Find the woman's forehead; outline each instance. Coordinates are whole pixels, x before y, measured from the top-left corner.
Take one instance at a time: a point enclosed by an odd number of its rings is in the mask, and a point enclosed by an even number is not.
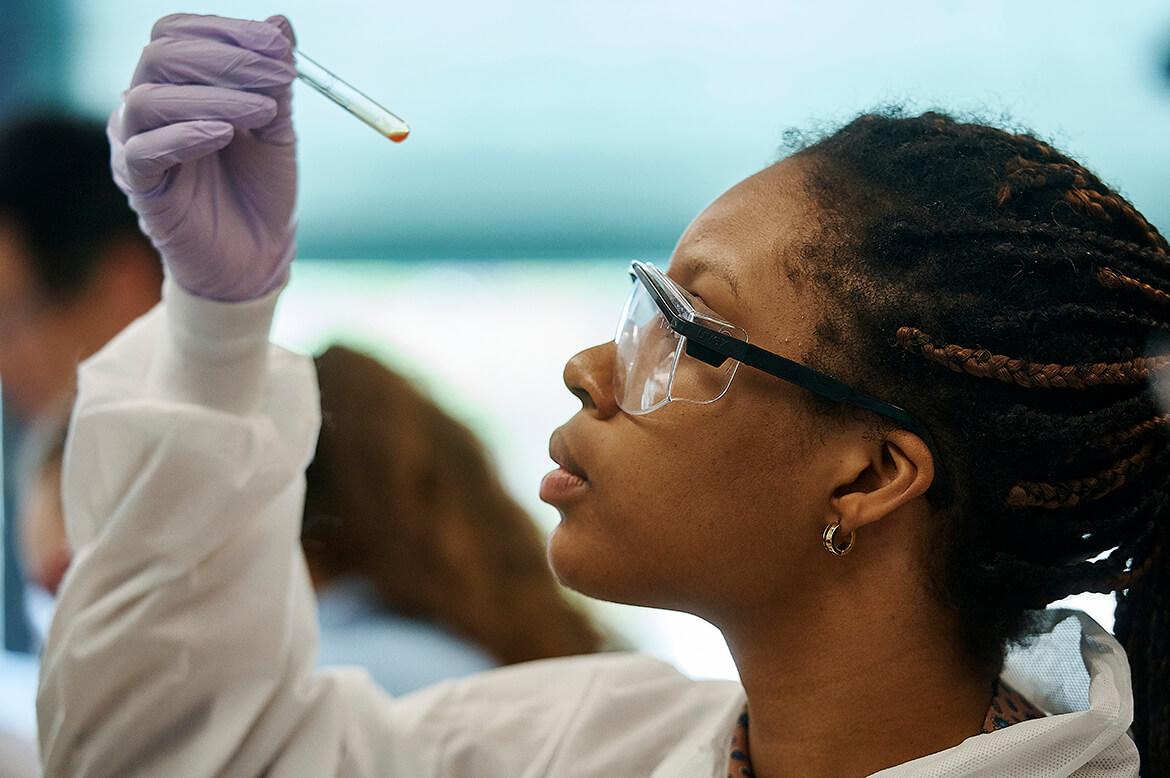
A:
[[[721,195],[696,216],[681,237],[676,247],[671,265],[678,273],[692,272],[691,263],[702,258],[709,264],[751,265],[784,258],[788,251],[797,250],[816,233],[817,209],[805,186],[807,162],[798,158],[789,158],[742,180]]]
[[[777,332],[793,333],[807,318],[786,271],[790,262],[799,261],[807,242],[814,239],[818,228],[815,205],[805,192],[802,161],[791,157],[738,183],[718,198],[695,218],[680,240],[670,262],[670,277],[700,295],[719,313],[748,330],[755,340],[773,341]]]

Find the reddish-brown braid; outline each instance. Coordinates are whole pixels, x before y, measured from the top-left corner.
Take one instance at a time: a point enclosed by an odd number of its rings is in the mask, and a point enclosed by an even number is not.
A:
[[[1038,144],[1035,150],[1042,160],[1030,159],[1020,156],[1009,161],[1005,169],[1005,179],[997,191],[996,204],[1001,207],[1022,188],[1063,188],[1063,201],[1087,215],[1094,220],[1120,226],[1135,236],[1138,242],[1166,251],[1170,248],[1165,239],[1133,206],[1113,192],[1102,188],[1100,182],[1079,164],[1065,158],[1047,144]]]
[[[1108,448],[1114,448],[1135,440],[1140,440],[1146,436],[1165,428],[1170,422],[1170,413],[1163,413],[1138,423],[1129,428],[1113,434],[1104,436],[1096,441],[1089,441],[1087,445]]]
[[[1141,470],[1152,452],[1152,446],[1147,445],[1135,453],[1123,458],[1108,468],[1091,476],[1058,483],[1038,482],[1017,482],[1008,492],[1006,504],[1013,508],[1038,507],[1055,509],[1075,506],[1082,500],[1095,499],[1106,495],[1122,487],[1130,475]]]
[[[891,399],[925,422],[934,436],[951,483],[928,494],[942,528],[931,558],[943,560],[933,572],[938,590],[962,615],[970,650],[978,658],[996,657],[1026,631],[1026,610],[1080,591],[1118,591],[1116,631],[1130,658],[1135,700],[1134,730],[1146,774],[1170,774],[1170,666],[1170,516],[1170,410],[1159,401],[1156,385],[1170,370],[1170,244],[1139,211],[1078,162],[1038,139],[932,113],[908,118],[896,114],[864,116],[799,153],[812,163],[808,189],[822,207],[824,234],[789,271],[814,279],[824,313],[819,333],[835,333],[805,359],[875,395]]]
[[[1170,294],[1143,281],[1128,276],[1108,267],[1101,267],[1096,271],[1097,279],[1103,286],[1114,289],[1124,289],[1131,290],[1143,296],[1153,302],[1161,304],[1170,304]]]

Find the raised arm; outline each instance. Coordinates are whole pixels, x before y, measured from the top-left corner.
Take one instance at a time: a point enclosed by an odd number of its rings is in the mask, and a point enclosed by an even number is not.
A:
[[[48,775],[333,775],[342,759],[345,716],[338,713],[344,677],[311,677],[316,632],[314,607],[298,544],[304,468],[313,452],[319,413],[312,363],[267,343],[273,308],[294,252],[295,139],[289,117],[292,39],[287,21],[252,22],[176,15],[158,22],[121,106],[110,119],[113,173],[163,257],[169,275],[163,303],[82,367],[65,468],[66,522],[76,560],[66,580],[44,657],[38,712],[42,754]],[[358,680],[353,706],[376,691]]]
[[[310,362],[269,347],[266,336],[276,294],[248,304],[229,305],[194,298],[171,283],[164,305],[133,325],[83,367],[66,458],[64,489],[67,527],[76,556],[63,588],[44,656],[38,710],[41,747],[47,775],[258,775],[276,763],[291,733],[327,707],[326,685],[310,677],[315,647],[314,609],[297,542],[304,467],[312,453],[317,425],[315,382]],[[319,741],[313,760],[326,776],[338,754],[338,738]]]

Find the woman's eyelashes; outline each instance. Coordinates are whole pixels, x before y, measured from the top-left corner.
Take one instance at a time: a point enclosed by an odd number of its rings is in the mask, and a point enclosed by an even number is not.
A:
[[[721,321],[730,322],[730,320],[723,314],[719,312],[706,301],[700,294],[689,289],[684,288],[696,310],[710,317]]]

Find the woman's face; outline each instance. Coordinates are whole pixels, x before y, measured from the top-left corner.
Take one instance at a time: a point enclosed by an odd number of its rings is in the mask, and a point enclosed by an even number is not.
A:
[[[771,607],[778,598],[790,599],[798,589],[810,592],[809,579],[825,567],[820,533],[831,517],[826,472],[834,460],[833,439],[845,430],[819,429],[801,388],[741,365],[727,395],[707,406],[675,401],[645,416],[631,416],[616,408],[612,387],[613,343],[578,353],[565,367],[565,381],[584,407],[552,436],[553,457],[588,478],[585,487],[545,494],[563,517],[549,542],[550,563],[566,585],[598,598],[690,611],[713,619],[733,608]],[[812,298],[799,294],[784,268],[816,234],[817,212],[802,188],[802,161],[789,159],[741,182],[704,210],[684,233],[672,257],[668,274],[722,317],[746,330],[753,343],[798,361],[810,343],[818,317]]]

